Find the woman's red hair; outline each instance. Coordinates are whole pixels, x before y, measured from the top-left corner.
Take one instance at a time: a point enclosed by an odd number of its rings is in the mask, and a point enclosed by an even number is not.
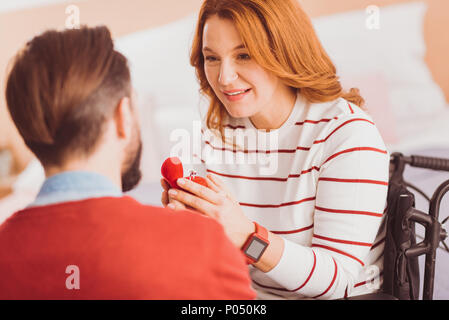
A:
[[[207,19],[214,15],[233,21],[250,55],[261,67],[277,76],[288,86],[298,89],[307,100],[314,103],[327,102],[341,97],[361,107],[365,103],[358,90],[353,88],[348,92],[344,92],[336,73],[336,68],[322,46],[316,34],[310,19],[300,6],[297,0],[205,0],[201,7],[193,42],[190,58],[191,65],[195,67],[197,76],[200,84],[201,92],[210,98],[210,103],[207,115],[206,124],[209,129],[218,129],[224,139],[224,120],[228,115],[226,110],[207,81],[204,68],[204,58],[202,52],[204,27]]]

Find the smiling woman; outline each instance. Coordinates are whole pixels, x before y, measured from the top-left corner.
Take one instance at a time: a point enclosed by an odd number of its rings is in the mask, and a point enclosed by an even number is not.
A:
[[[208,19],[204,26],[203,41],[204,68],[206,77],[215,94],[231,116],[237,118],[250,117],[256,127],[269,129],[280,127],[290,113],[296,99],[296,92],[286,85],[273,73],[267,71],[252,59],[242,41],[240,34],[231,20],[221,18],[216,15]],[[275,103],[278,108],[271,108]]]
[[[271,129],[279,127],[288,116],[296,99],[296,88],[302,88],[302,94],[312,102],[327,102],[342,97],[360,106],[365,102],[354,88],[348,93],[344,92],[338,80],[335,67],[323,48],[316,35],[309,18],[296,1],[286,1],[281,3],[258,1],[205,1],[202,7],[192,48],[191,63],[196,69],[202,91],[211,99],[207,120],[208,127],[220,130],[223,136],[223,121],[226,116],[222,107],[226,107],[229,115],[234,116],[230,102],[237,99],[226,99],[225,91],[253,89],[253,98],[258,100],[258,111],[252,110],[251,120],[259,129]],[[234,77],[241,77],[243,88],[233,88],[238,82],[228,83]],[[275,100],[277,107],[275,112],[267,105],[272,105]],[[278,121],[266,120],[274,116],[279,117]],[[243,82],[257,81],[252,89],[250,83]],[[245,112],[247,117],[249,112],[247,104]],[[260,106],[260,100],[265,102]],[[276,99],[273,95],[276,90]],[[215,47],[218,52],[214,52]]]
[[[170,202],[179,209],[187,205],[220,222],[231,241],[246,255],[253,283],[261,299],[289,298],[294,299],[309,298],[332,299],[372,292],[380,288],[383,260],[383,215],[387,196],[389,156],[382,139],[371,117],[361,108],[364,102],[357,89],[344,91],[336,74],[336,69],[320,42],[309,19],[296,0],[205,0],[201,8],[191,53],[191,64],[195,67],[202,93],[209,98],[209,108],[203,127],[203,145],[198,172],[208,172],[208,188],[186,181],[177,183],[185,190],[171,190],[163,196],[164,206]],[[263,169],[267,162],[276,164],[268,175]],[[210,139],[209,129],[215,130],[220,139]],[[245,137],[261,137],[268,145]],[[253,161],[255,156],[262,156],[264,161]]]

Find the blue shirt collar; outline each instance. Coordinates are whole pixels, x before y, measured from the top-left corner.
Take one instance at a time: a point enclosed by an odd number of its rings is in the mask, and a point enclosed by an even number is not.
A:
[[[71,201],[77,201],[91,198],[106,197],[119,197],[123,196],[121,189],[106,177],[98,173],[83,171],[67,171],[50,177],[45,180],[35,200],[29,207],[41,206]]]

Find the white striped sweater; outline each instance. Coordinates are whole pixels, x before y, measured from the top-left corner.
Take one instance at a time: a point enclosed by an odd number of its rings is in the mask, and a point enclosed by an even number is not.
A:
[[[382,281],[384,235],[383,214],[385,210],[388,185],[389,153],[371,117],[357,106],[341,98],[329,103],[309,103],[299,94],[295,105],[287,121],[278,129],[267,132],[256,129],[248,118],[231,119],[227,126],[226,135],[232,138],[241,149],[222,144],[221,140],[203,129],[201,150],[194,150],[194,156],[201,154],[201,163],[194,168],[203,175],[207,172],[218,175],[238,200],[246,216],[284,239],[285,246],[280,262],[270,271],[265,273],[251,266],[250,274],[260,299],[298,299],[307,298],[334,299],[377,291]]]

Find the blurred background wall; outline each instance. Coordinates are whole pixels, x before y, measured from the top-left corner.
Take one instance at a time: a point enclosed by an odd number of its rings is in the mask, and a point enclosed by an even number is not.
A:
[[[14,163],[16,167],[14,171],[20,171],[29,159],[29,155],[21,142],[5,108],[4,89],[8,63],[18,50],[32,37],[50,28],[63,29],[71,15],[70,5],[76,5],[79,9],[79,15],[81,24],[93,25],[104,24],[109,27],[114,37],[117,37],[141,30],[166,24],[198,10],[201,2],[197,0],[125,0],[96,0],[74,1],[50,0],[1,0],[0,5],[0,87],[2,91],[0,98],[0,150],[6,148],[11,149],[18,160]]]

